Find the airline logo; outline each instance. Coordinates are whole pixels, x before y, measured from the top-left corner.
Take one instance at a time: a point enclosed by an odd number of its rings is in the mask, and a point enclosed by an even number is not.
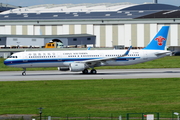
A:
[[[155,39],[158,43],[159,46],[162,46],[163,45],[163,41],[167,40],[163,37],[161,36],[159,36],[156,38]]]

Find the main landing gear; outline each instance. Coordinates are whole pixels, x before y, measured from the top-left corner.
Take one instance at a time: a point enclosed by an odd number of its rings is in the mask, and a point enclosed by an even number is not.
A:
[[[26,68],[23,68],[23,70],[22,75],[25,76],[26,76]]]
[[[93,69],[89,72],[92,74],[96,74],[98,72],[94,69]],[[81,72],[84,74],[88,74],[88,70],[86,69],[85,69]]]

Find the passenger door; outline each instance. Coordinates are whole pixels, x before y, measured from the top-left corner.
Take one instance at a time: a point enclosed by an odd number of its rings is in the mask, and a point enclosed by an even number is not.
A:
[[[23,53],[23,62],[28,62],[27,54],[25,53]]]
[[[62,57],[61,53],[58,52],[57,55],[58,53],[57,57],[58,55],[58,61],[62,61]]]

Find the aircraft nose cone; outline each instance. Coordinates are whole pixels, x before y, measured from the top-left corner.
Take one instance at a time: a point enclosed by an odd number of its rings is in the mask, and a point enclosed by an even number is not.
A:
[[[8,66],[11,62],[12,61],[6,60],[4,60],[4,64]]]

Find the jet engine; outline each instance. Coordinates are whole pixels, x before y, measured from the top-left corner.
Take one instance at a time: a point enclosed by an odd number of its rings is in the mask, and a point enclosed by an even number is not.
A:
[[[70,71],[73,72],[77,72],[82,71],[87,68],[85,64],[83,63],[71,63],[69,67]]]
[[[69,69],[69,67],[58,67],[58,70],[61,71],[68,71]]]

